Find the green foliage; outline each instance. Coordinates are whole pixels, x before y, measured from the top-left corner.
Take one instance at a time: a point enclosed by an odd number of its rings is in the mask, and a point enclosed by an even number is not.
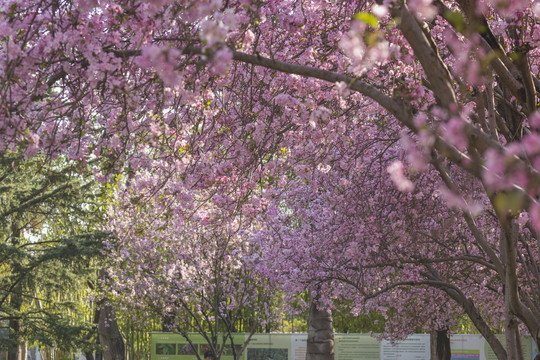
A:
[[[462,14],[456,11],[446,11],[444,15],[444,18],[458,31],[463,31],[463,30],[465,26],[465,20]]]
[[[308,327],[307,318],[304,314],[304,316],[291,316],[290,319],[285,319],[282,324],[282,326],[279,330],[280,332],[291,333],[308,333]]]
[[[352,17],[356,20],[362,21],[370,26],[375,29],[377,28],[379,23],[377,17],[372,14],[365,12],[361,12]]]
[[[335,333],[367,333],[371,332],[376,333],[382,333],[384,330],[384,317],[378,313],[372,312],[367,315],[361,315],[355,316],[350,313],[339,311],[334,311],[333,316],[333,325]]]
[[[86,321],[92,311],[87,299],[89,285],[95,277],[95,263],[107,234],[96,230],[96,226],[102,219],[100,200],[101,189],[91,180],[88,174],[80,173],[75,165],[62,159],[51,160],[38,157],[27,159],[16,153],[1,153],[0,158],[0,270],[0,320],[9,322],[11,335],[6,339],[0,339],[0,349],[11,349],[23,340],[29,344],[51,346],[67,350],[89,346],[91,324]]]

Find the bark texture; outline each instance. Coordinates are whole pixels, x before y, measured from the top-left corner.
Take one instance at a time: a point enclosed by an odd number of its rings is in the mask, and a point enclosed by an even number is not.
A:
[[[104,347],[103,352],[103,360],[124,360],[125,354],[125,348],[122,336],[118,328],[114,308],[109,304],[104,304],[101,308],[100,312],[98,330],[100,344]]]
[[[306,360],[334,360],[334,337],[332,325],[332,316],[330,312],[318,309],[313,299],[311,299],[308,322],[309,322],[306,356]]]
[[[123,338],[119,330],[114,307],[109,303],[106,297],[101,300],[96,314],[98,318],[98,327],[97,325],[99,343],[103,348],[102,354],[96,353],[96,360],[125,360],[125,347]],[[99,272],[99,277],[100,281],[104,281],[107,277],[107,273],[102,268]]]
[[[449,335],[447,330],[439,330],[430,332],[431,354],[431,360],[451,360],[451,352]]]

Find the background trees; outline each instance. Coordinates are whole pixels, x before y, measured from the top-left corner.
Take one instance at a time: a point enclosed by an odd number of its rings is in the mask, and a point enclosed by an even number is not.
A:
[[[94,229],[101,216],[99,206],[99,192],[92,181],[80,175],[76,168],[64,161],[35,157],[27,160],[21,153],[4,152],[0,158],[0,185],[2,189],[0,211],[0,265],[2,269],[0,284],[0,320],[9,323],[9,337],[2,340],[2,347],[8,350],[10,359],[16,359],[27,344],[37,343],[63,350],[92,348],[91,325],[87,320],[87,313],[93,310],[87,299],[89,282],[95,282],[95,259],[99,254],[105,234]]]
[[[164,183],[158,174],[140,174],[129,180],[129,187],[121,180],[114,189],[110,211],[114,220],[107,227],[118,238],[108,246],[107,254],[113,259],[109,273],[111,290],[128,316],[141,320],[136,313],[160,318],[164,331],[172,331],[182,334],[191,345],[190,333],[195,332],[203,336],[212,350],[220,357],[226,347],[232,349],[232,355],[240,359],[245,343],[237,343],[233,333],[240,332],[253,333],[275,322],[280,315],[279,295],[264,276],[256,273],[251,259],[258,251],[257,247],[249,242],[250,217],[238,211],[238,189],[231,189],[227,192],[182,191],[181,178],[175,173]],[[228,183],[224,181],[218,186],[227,187]]]

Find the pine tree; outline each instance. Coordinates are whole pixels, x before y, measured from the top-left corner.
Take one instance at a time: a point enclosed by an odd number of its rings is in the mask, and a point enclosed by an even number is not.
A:
[[[87,301],[88,285],[96,276],[96,261],[106,234],[95,229],[100,220],[99,187],[84,174],[78,172],[77,165],[68,164],[61,159],[48,160],[38,157],[26,159],[20,154],[7,152],[0,155],[0,266],[1,270],[0,285],[0,320],[9,325],[9,335],[7,339],[0,339],[0,348],[8,350],[10,360],[19,358],[25,344],[38,344],[44,346],[53,346],[60,350],[84,349],[92,343],[93,324],[85,320],[92,311]]]

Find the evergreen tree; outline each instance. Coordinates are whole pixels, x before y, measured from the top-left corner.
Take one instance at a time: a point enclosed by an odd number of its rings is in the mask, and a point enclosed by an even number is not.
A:
[[[77,165],[65,163],[62,159],[48,160],[38,157],[26,159],[21,154],[7,152],[0,154],[0,266],[2,270],[0,280],[0,320],[9,325],[9,335],[7,339],[0,339],[0,348],[8,350],[9,359],[17,359],[26,344],[38,344],[66,350],[88,346],[92,340],[92,324],[87,321],[90,305],[87,301],[88,287],[95,277],[95,265],[105,233],[95,230],[100,220],[99,188],[83,174],[78,172]]]

